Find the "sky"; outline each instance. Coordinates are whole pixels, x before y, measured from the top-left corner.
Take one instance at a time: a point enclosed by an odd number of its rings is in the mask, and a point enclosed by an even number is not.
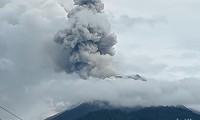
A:
[[[67,12],[74,8],[73,0],[0,0],[0,105],[5,107],[24,119],[31,120],[41,120],[51,115],[66,109],[73,105],[83,102],[95,100],[103,100],[111,102],[113,105],[130,106],[143,105],[141,106],[164,105],[178,105],[182,104],[194,109],[200,110],[200,96],[198,93],[200,90],[200,61],[200,35],[198,31],[200,27],[199,23],[200,19],[199,15],[200,11],[200,1],[196,0],[124,0],[101,0],[105,3],[105,8],[103,12],[111,24],[111,31],[116,34],[118,43],[115,46],[115,53],[112,63],[118,73],[124,75],[135,74],[139,74],[147,79],[147,82],[135,81],[128,79],[117,79],[113,78],[101,79],[92,77],[87,80],[82,80],[76,73],[68,74],[62,71],[56,71],[52,57],[58,51],[54,51],[55,44],[53,41],[54,35],[60,30],[66,28],[67,24]],[[16,119],[3,111],[0,110],[1,119]]]

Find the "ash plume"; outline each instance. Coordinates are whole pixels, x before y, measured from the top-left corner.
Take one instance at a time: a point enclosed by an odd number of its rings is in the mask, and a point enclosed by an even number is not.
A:
[[[67,18],[68,16],[68,27],[65,29],[58,32],[55,36],[54,40],[59,46],[61,50],[60,54],[56,61],[58,68],[67,72],[67,73],[71,73],[76,72],[81,78],[86,79],[90,76],[102,78],[110,77],[116,75],[115,71],[112,66],[112,57],[115,53],[113,46],[117,43],[115,34],[110,32],[111,27],[107,19],[106,15],[103,14],[102,11],[104,8],[104,4],[99,0],[74,0],[76,7],[69,12]]]

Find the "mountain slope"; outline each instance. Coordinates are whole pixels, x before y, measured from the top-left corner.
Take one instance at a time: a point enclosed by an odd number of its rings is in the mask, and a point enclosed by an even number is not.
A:
[[[197,114],[187,109],[178,108],[174,107],[147,107],[149,108],[144,108],[140,110],[132,112],[127,112],[119,110],[102,110],[96,111],[89,113],[88,114],[77,119],[75,120],[178,120],[200,120],[200,115]]]
[[[84,103],[77,107],[73,109],[65,111],[61,113],[46,119],[47,120],[191,120],[200,120],[200,115],[184,107],[172,107],[174,106],[169,107],[165,107],[161,106],[157,107],[144,107],[146,108],[139,107],[129,108],[123,107],[119,107],[117,108],[109,105],[109,103],[105,102],[93,102],[89,103]]]
[[[55,115],[46,119],[47,120],[73,120],[79,117],[87,114],[88,113],[99,110],[103,109],[107,109],[111,108],[111,107],[108,102],[104,102],[96,101],[95,102],[91,102],[85,103],[80,104],[79,106],[70,110],[67,110],[61,113]]]

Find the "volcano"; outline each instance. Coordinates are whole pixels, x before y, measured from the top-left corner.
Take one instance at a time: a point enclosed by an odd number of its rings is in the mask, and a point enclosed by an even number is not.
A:
[[[142,107],[138,107],[140,106],[134,107],[118,107],[112,106],[109,102],[95,101],[96,102],[91,102],[83,103],[76,107],[72,109],[64,111],[46,119],[47,120],[200,120],[200,114],[197,113],[189,109],[184,106],[162,106]]]

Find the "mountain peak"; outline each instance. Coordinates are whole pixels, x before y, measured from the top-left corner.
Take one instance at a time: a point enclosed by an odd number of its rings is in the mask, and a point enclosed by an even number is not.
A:
[[[114,76],[115,78],[120,79],[130,79],[144,81],[148,81],[146,79],[138,74],[134,74],[136,75],[118,75]]]

